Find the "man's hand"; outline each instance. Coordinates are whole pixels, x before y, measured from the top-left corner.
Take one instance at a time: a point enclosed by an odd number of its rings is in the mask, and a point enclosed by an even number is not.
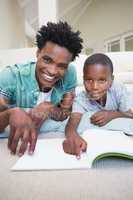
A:
[[[29,150],[28,148],[29,154],[32,154],[34,152],[37,139],[37,133],[36,131],[33,123],[32,120],[26,112],[18,108],[15,108],[10,110],[9,116],[10,134],[8,140],[8,146],[11,151],[12,154],[15,154],[16,152],[17,147],[20,140],[19,155],[20,156],[22,156],[26,150],[29,142]]]
[[[50,113],[53,108],[54,107],[52,103],[48,102],[44,102],[42,103],[41,103],[30,111],[29,114],[32,119],[34,123],[36,128],[40,128],[40,127],[44,121],[45,120],[49,117]]]
[[[64,152],[67,153],[72,154],[77,156],[77,158],[81,158],[80,157],[81,152],[85,152],[87,148],[87,142],[82,138],[77,134],[79,133],[74,133],[76,134],[73,134],[65,140],[64,139],[63,146]]]
[[[50,115],[50,118],[56,121],[65,121],[63,120],[67,119],[68,115],[69,117],[71,112],[67,109],[63,109],[60,107],[54,107],[51,111],[49,117]]]
[[[114,111],[110,111],[104,110],[105,111],[100,111],[95,113],[95,114],[92,115],[90,119],[92,124],[99,126],[103,126],[113,119],[115,118],[115,112],[116,114],[118,113]]]

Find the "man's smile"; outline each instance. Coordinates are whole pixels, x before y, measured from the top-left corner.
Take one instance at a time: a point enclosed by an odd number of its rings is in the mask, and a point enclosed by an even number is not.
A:
[[[45,81],[52,82],[57,78],[55,76],[51,76],[45,73],[41,73],[41,78]]]

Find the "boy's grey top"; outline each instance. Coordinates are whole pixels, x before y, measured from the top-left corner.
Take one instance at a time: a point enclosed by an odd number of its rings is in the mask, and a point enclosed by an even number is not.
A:
[[[102,106],[94,100],[90,100],[88,95],[86,91],[83,91],[78,94],[75,98],[73,105],[72,113],[73,112],[77,112],[81,113],[88,112],[97,112],[103,110],[113,110],[120,111],[124,112],[129,110],[131,108],[131,104],[129,99],[128,97],[128,93],[126,88],[123,84],[116,81],[115,82],[114,80],[112,85],[107,92],[107,98],[105,106]]]

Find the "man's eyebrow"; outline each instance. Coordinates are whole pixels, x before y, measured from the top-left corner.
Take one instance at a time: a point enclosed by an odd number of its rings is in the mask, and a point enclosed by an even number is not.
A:
[[[52,61],[54,62],[54,60],[51,56],[47,55],[43,55],[42,57],[43,59],[47,58]],[[57,65],[59,66],[66,67],[68,66],[68,63],[58,63]]]
[[[58,63],[58,66],[65,67],[67,68],[68,64],[69,63]]]
[[[46,58],[53,60],[52,57],[51,57],[47,55],[44,55],[41,57]]]

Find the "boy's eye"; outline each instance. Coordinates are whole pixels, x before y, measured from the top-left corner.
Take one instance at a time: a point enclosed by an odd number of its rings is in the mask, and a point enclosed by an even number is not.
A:
[[[106,82],[106,80],[104,79],[102,79],[97,81],[101,84],[102,84]]]
[[[91,79],[86,79],[85,81],[89,83],[92,83],[94,81]]]
[[[105,79],[95,80],[97,81],[90,79],[86,79],[85,81],[88,83],[92,83],[96,82],[100,84],[103,84],[107,81]]]

